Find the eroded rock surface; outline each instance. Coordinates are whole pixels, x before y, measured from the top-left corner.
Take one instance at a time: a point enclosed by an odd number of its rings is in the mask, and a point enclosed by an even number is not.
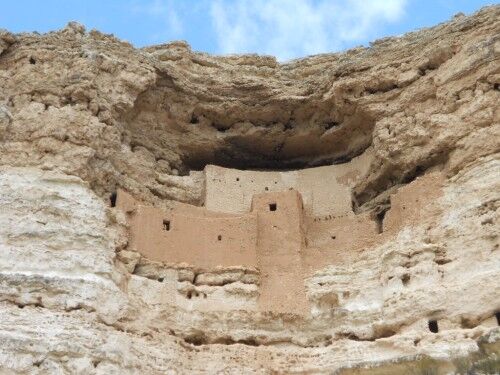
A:
[[[115,38],[71,23],[63,30],[42,35],[0,32],[0,340],[0,373],[334,373],[357,373],[351,368],[385,366],[382,373],[401,373],[403,366],[419,366],[418,356],[427,355],[437,362],[439,371],[456,371],[453,359],[498,352],[500,309],[500,264],[498,230],[500,186],[500,36],[500,7],[493,5],[468,18],[460,16],[447,23],[399,37],[376,41],[372,46],[278,64],[274,58],[253,55],[217,57],[191,51],[188,45],[178,42],[138,50]],[[311,315],[256,310],[261,278],[259,270],[237,267],[206,270],[190,265],[151,261],[129,246],[126,214],[110,205],[110,197],[119,187],[146,204],[168,209],[180,202],[202,207],[205,191],[203,168],[210,164],[239,169],[296,170],[316,166],[347,163],[358,156],[370,161],[360,176],[349,177],[354,221],[369,217],[381,233],[359,247],[347,242],[330,257],[317,255],[329,261],[306,276],[304,284]],[[307,243],[327,251],[319,230],[308,232]],[[439,333],[429,331],[436,321]]]

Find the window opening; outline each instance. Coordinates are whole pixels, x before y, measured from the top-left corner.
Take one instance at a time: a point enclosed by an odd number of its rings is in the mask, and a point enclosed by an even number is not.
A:
[[[169,220],[163,220],[163,229],[166,231],[170,231],[171,225],[169,224],[171,224]]]
[[[428,324],[429,330],[433,333],[438,333],[439,329],[437,320],[429,320]]]

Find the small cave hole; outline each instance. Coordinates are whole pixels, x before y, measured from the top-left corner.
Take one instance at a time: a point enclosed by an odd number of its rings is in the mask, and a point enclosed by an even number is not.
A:
[[[237,343],[250,346],[259,346],[259,344],[255,338],[248,338],[244,339],[241,339],[237,341]]]
[[[338,127],[340,125],[339,122],[333,121],[331,121],[324,124],[325,131],[326,130],[328,130],[332,128]]]
[[[500,311],[496,312],[495,311],[495,316],[497,321],[497,325],[499,325],[500,327]]]
[[[222,239],[222,235],[218,235],[217,239],[219,240],[217,241],[221,241]]]
[[[411,278],[409,274],[406,274],[402,275],[401,279],[404,286],[407,286],[409,283]]]
[[[428,326],[429,330],[433,333],[438,333],[439,331],[438,324],[437,320],[429,320],[428,322]]]
[[[208,343],[208,341],[206,337],[203,333],[196,333],[194,334],[184,338],[184,341],[189,344],[196,346],[199,346],[204,345]]]
[[[190,120],[190,124],[198,124],[199,122],[199,118],[194,114],[193,113]]]
[[[36,61],[34,57],[30,57],[29,59],[29,63],[33,65],[36,64]]]
[[[334,236],[333,234],[331,237],[332,240],[335,240],[336,238],[335,234]]]
[[[223,133],[227,132],[230,128],[231,127],[226,127],[220,124],[212,124],[214,128],[215,127],[217,131]]]
[[[110,196],[110,203],[111,207],[116,207],[117,195],[116,191],[115,193],[114,191]]]
[[[168,220],[163,220],[163,230],[168,231],[170,231],[171,225],[170,221]]]
[[[159,283],[160,282],[163,282],[165,280],[163,279],[165,278],[161,277],[157,279]]]
[[[277,204],[275,203],[270,203],[269,206],[269,210],[272,211],[276,211],[277,209]]]
[[[193,295],[192,296],[192,291],[188,291],[186,295],[187,299],[191,299]]]
[[[265,190],[268,191],[270,189],[267,187],[265,187]]]
[[[416,179],[416,178],[421,176],[425,173],[426,169],[426,167],[419,165],[416,166],[416,167],[407,174],[405,175],[403,179],[403,183],[410,183]]]
[[[237,182],[241,180],[240,179],[238,176],[236,179]]]

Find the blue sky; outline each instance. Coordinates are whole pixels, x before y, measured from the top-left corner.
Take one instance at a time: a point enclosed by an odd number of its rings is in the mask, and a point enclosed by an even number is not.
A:
[[[29,31],[45,32],[62,28],[69,20],[75,20],[85,25],[88,30],[94,28],[128,41],[138,47],[181,39],[187,41],[196,50],[217,54],[246,53],[272,54],[283,60],[324,52],[334,52],[361,45],[385,36],[397,35],[423,27],[431,26],[449,19],[458,12],[469,14],[484,6],[499,3],[495,1],[467,0],[80,0],[3,0],[0,14],[0,27],[16,32]]]

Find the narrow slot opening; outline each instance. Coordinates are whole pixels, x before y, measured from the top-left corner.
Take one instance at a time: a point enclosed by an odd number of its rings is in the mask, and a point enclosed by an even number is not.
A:
[[[377,231],[379,234],[383,233],[383,222],[385,217],[386,211],[382,211],[377,214],[376,215],[375,220],[376,218]]]
[[[170,231],[171,225],[170,221],[168,220],[163,220],[163,230],[168,231]]]
[[[116,192],[113,192],[110,197],[110,203],[111,207],[115,207],[116,206],[117,194]]]

